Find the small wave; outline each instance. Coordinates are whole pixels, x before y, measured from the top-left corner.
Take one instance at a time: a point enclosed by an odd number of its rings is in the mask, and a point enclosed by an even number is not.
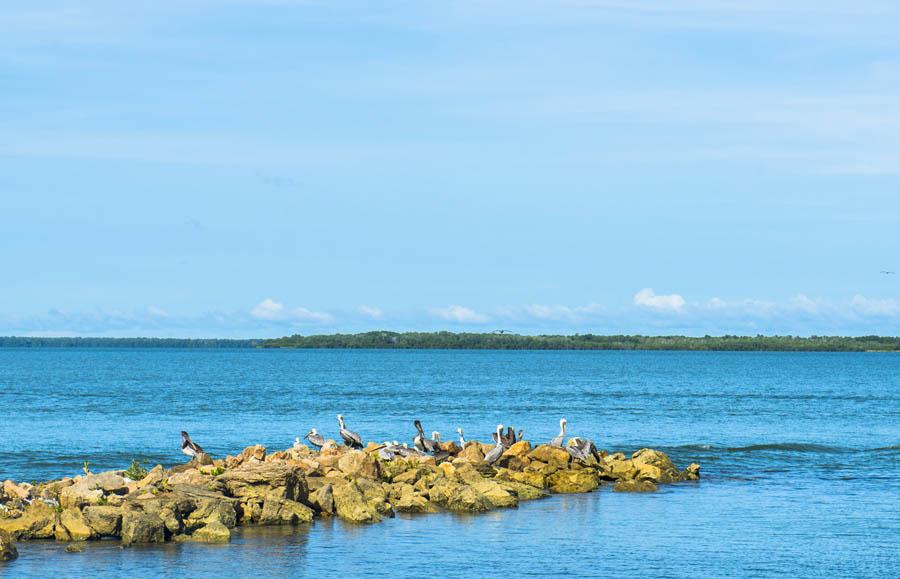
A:
[[[733,447],[722,447],[706,444],[693,444],[674,447],[675,450],[682,451],[705,452],[736,453],[746,453],[770,451],[805,453],[837,453],[854,452],[854,449],[845,448],[825,445],[805,443],[767,443]]]
[[[870,449],[867,449],[867,452],[885,452],[900,451],[900,445],[892,445]]]

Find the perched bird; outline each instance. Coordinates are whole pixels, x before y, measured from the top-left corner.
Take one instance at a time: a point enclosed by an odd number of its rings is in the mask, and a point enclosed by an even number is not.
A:
[[[348,447],[360,449],[363,448],[363,443],[359,434],[350,430],[346,429],[343,417],[341,414],[337,416],[340,428],[340,435]]]
[[[567,420],[563,417],[560,421],[560,431],[559,435],[551,440],[550,445],[556,447],[562,447],[564,442],[566,431]]]
[[[293,445],[293,449],[299,449],[302,445],[302,444],[299,437],[295,437],[295,440]]]
[[[312,445],[320,449],[325,443],[325,438],[318,433],[316,428],[311,428],[310,432],[305,435],[304,439],[308,440]]]
[[[494,448],[490,450],[484,458],[485,463],[492,465],[501,457],[505,449],[502,441],[501,434],[503,428],[503,424],[497,425],[496,436],[496,444]]]
[[[182,443],[181,447],[182,453],[193,458],[206,452],[201,447],[192,441],[187,431],[181,431],[182,439]]]
[[[440,433],[433,430],[431,439],[435,448],[434,452],[440,451],[442,448],[442,443]]]
[[[466,444],[464,437],[463,429],[459,426],[457,429],[458,436],[459,434],[459,439],[460,449],[464,449]]]
[[[413,438],[414,447],[421,452],[430,452],[432,453],[441,448],[437,447],[436,449],[434,441],[427,439],[424,432],[421,422],[418,419],[414,420],[414,425],[417,430],[417,435]]]
[[[598,457],[598,452],[596,447],[590,439],[584,439],[576,437],[572,439],[571,444],[565,447],[570,456],[571,456],[575,459],[585,461],[592,456]]]

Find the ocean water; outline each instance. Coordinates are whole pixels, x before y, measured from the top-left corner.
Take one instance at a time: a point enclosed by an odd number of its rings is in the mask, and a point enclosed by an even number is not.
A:
[[[553,497],[482,515],[402,515],[373,526],[355,526],[332,520],[294,529],[244,529],[226,546],[180,544],[122,549],[115,541],[90,542],[82,554],[63,553],[63,543],[20,542],[20,558],[0,569],[2,577],[243,576],[477,576],[594,576],[669,577],[704,576],[879,577],[900,575],[900,354],[649,352],[355,351],[0,349],[0,479],[37,480],[77,474],[86,459],[94,471],[126,467],[132,459],[168,465],[182,462],[179,432],[184,429],[213,455],[223,456],[255,443],[283,449],[314,425],[327,435],[337,436],[336,413],[367,440],[412,440],[414,418],[449,438],[460,425],[468,437],[487,440],[497,422],[525,429],[525,438],[539,443],[555,436],[559,417],[567,417],[571,435],[592,437],[601,448],[631,452],[646,446],[665,450],[681,468],[694,461],[702,464],[702,481],[669,486],[654,494],[616,494],[605,488],[587,495]]]

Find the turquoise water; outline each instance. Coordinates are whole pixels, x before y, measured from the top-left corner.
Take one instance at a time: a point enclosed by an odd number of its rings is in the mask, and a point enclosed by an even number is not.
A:
[[[20,558],[0,571],[5,576],[214,576],[218,575],[319,576],[326,573],[413,576],[546,575],[564,573],[576,576],[896,576],[900,533],[900,354],[779,353],[153,350],[0,350],[0,479],[43,479],[78,473],[85,459],[96,470],[125,467],[133,458],[170,465],[181,462],[178,433],[184,428],[213,455],[233,454],[252,442],[283,449],[312,425],[334,437],[337,412],[344,413],[349,426],[370,440],[412,439],[414,417],[448,436],[462,425],[468,436],[486,439],[497,422],[523,427],[530,441],[551,439],[561,416],[568,418],[571,434],[592,437],[602,449],[632,451],[645,446],[666,450],[680,467],[698,461],[704,469],[702,482],[670,486],[653,495],[630,495],[601,491],[587,495],[556,497],[482,515],[401,516],[367,528],[320,520],[308,529],[242,530],[230,546],[176,545],[122,549],[114,542],[90,543],[82,554],[66,554],[55,542],[20,543]]]

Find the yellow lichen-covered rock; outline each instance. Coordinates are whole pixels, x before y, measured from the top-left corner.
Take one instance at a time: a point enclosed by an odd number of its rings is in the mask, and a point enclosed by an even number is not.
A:
[[[55,526],[58,519],[56,511],[50,506],[41,501],[35,501],[28,505],[20,517],[9,519],[0,519],[0,530],[7,531],[15,540],[26,539],[40,539],[53,538]]]
[[[11,480],[4,480],[2,488],[3,494],[10,498],[27,499],[31,496],[31,485],[24,483],[17,484]]]
[[[165,541],[165,526],[163,521],[158,515],[139,511],[125,511],[123,515],[122,522],[121,536],[123,544],[142,543],[157,543]]]
[[[637,479],[648,480],[659,483],[670,483],[679,481],[679,473],[673,463],[665,453],[651,449],[644,448],[635,452],[632,456],[632,462],[637,471]]]
[[[527,484],[513,481],[504,480],[497,483],[506,490],[512,493],[517,497],[519,501],[539,499],[549,496],[547,492],[543,490]]]
[[[228,527],[218,521],[214,521],[194,531],[189,537],[193,541],[208,543],[228,543],[231,539],[231,533]]]
[[[379,479],[380,475],[379,463],[374,456],[362,451],[355,450],[347,453],[340,457],[338,461],[338,469],[347,476],[358,478]]]
[[[122,513],[122,508],[111,506],[88,506],[83,509],[82,513],[87,524],[91,529],[94,535],[100,537],[111,537],[118,536],[120,532]]]
[[[488,499],[469,485],[443,478],[437,481],[428,491],[430,500],[435,503],[451,511],[466,512],[474,512],[491,510],[494,506]]]
[[[627,480],[635,478],[638,472],[632,460],[625,458],[620,452],[605,458],[604,462],[607,469],[603,472],[611,478],[619,480]]]
[[[420,475],[419,469],[412,468],[408,470],[393,477],[391,481],[398,483],[406,483],[411,485],[415,483],[418,479]]]
[[[543,489],[547,487],[546,476],[539,472],[524,471],[520,472],[507,469],[499,469],[496,476],[497,479],[525,484],[538,489]]]
[[[266,447],[259,445],[255,445],[244,448],[236,457],[228,456],[225,460],[225,468],[234,468],[246,463],[257,463],[264,462],[266,457]]]
[[[438,509],[426,498],[420,494],[416,493],[412,485],[406,484],[397,485],[392,495],[391,502],[393,508],[400,512],[419,513],[428,513],[437,512]]]
[[[10,561],[18,557],[18,552],[12,537],[7,531],[0,530],[0,562],[6,561]]]
[[[617,492],[654,492],[658,490],[658,486],[652,482],[647,480],[636,480],[632,479],[630,480],[620,480],[614,485],[613,490]]]
[[[548,479],[548,484],[551,491],[555,493],[583,493],[595,490],[599,485],[599,481],[596,472],[588,469],[569,470],[560,470],[552,474]]]
[[[267,498],[264,503],[259,517],[258,524],[263,525],[274,525],[287,524],[310,523],[313,519],[313,511],[307,506],[295,501],[289,499]]]
[[[484,453],[480,444],[476,442],[469,442],[464,449],[460,451],[458,458],[471,462],[480,462],[484,460]]]
[[[64,510],[60,515],[55,528],[55,538],[59,541],[85,541],[89,539],[94,535],[81,510],[70,508]]]
[[[554,465],[558,467],[567,465],[570,457],[568,452],[564,449],[544,444],[539,446],[527,454],[528,458],[534,461],[539,461],[543,463]]]
[[[445,476],[451,479],[457,477],[457,468],[451,463],[447,462],[443,462],[437,467],[443,474]]]
[[[333,487],[333,496],[335,512],[338,516],[345,520],[358,523],[372,523],[380,521],[382,517],[379,513],[368,504],[364,494],[354,482],[346,482]]]
[[[504,488],[500,483],[487,479],[482,480],[471,483],[471,487],[489,501],[493,507],[502,508],[514,507],[518,505],[518,500],[517,495]]]
[[[527,456],[531,452],[532,448],[531,443],[527,441],[520,441],[515,443],[505,450],[503,454],[504,457],[517,457],[521,458]]]
[[[681,472],[679,476],[680,480],[687,481],[695,481],[700,479],[700,465],[695,463],[691,463],[685,470]]]

